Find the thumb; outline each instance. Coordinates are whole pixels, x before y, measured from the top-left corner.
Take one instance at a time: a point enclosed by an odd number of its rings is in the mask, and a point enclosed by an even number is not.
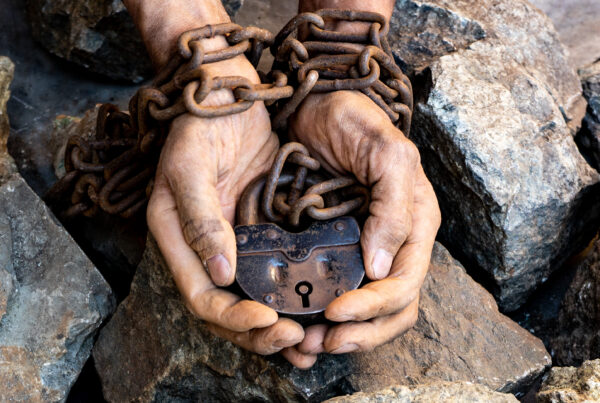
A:
[[[198,255],[210,275],[213,282],[219,286],[226,286],[232,284],[235,278],[236,256],[236,248],[235,235],[231,225],[224,216],[216,186],[216,177],[206,165],[202,165],[195,161],[189,161],[172,165],[164,171],[175,196],[179,216],[185,240]]]
[[[392,263],[398,251],[406,240],[412,229],[412,212],[414,197],[414,189],[416,168],[419,163],[419,154],[414,144],[406,139],[389,144],[379,157],[380,164],[370,164],[371,169],[379,171],[369,173],[370,177],[378,179],[371,188],[371,201],[369,207],[369,216],[365,223],[361,237],[361,243],[363,252],[366,274],[372,280],[379,280],[387,277],[391,269]]]

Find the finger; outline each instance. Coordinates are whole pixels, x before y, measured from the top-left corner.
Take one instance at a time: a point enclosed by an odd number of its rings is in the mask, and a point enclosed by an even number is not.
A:
[[[281,353],[283,357],[296,367],[300,369],[308,369],[312,367],[316,362],[318,358],[316,354],[305,354],[298,351],[296,347],[289,347],[282,350]]]
[[[413,143],[396,135],[393,140],[385,141],[382,146],[383,150],[373,157],[375,161],[369,163],[370,176],[374,179],[371,194],[371,201],[369,207],[369,216],[365,223],[361,238],[361,242],[367,276],[373,280],[380,280],[387,277],[390,271],[394,257],[411,232],[415,176],[416,169],[419,164],[419,154]]]
[[[215,323],[222,327],[237,331],[245,331],[255,328],[263,328],[274,324],[277,320],[278,316],[275,311],[257,302],[244,300],[224,290],[216,288],[203,266],[198,256],[186,242],[183,236],[177,212],[175,200],[163,176],[158,174],[148,206],[147,215],[148,226],[160,249],[186,304],[192,313],[204,320]]]
[[[325,349],[323,343],[328,330],[330,326],[323,324],[310,326],[305,329],[305,336],[303,340],[297,347],[298,351],[305,354],[317,354],[325,352]]]
[[[327,308],[325,314],[328,319],[334,321],[363,321],[374,317],[391,314],[400,311],[415,300],[428,270],[433,246],[441,218],[435,194],[423,171],[419,167],[417,174],[412,220],[413,224],[412,231],[404,244],[400,249],[394,259],[390,275],[385,279],[367,284],[360,289],[348,292],[333,301]]]
[[[339,354],[362,351],[368,351],[395,338],[414,326],[418,318],[418,298],[401,312],[390,315],[379,317],[368,321],[344,323],[331,328],[325,337],[324,344],[326,351],[333,354]]]
[[[235,278],[236,256],[236,247],[234,231],[231,225],[224,216],[216,186],[217,182],[216,163],[208,151],[211,147],[200,149],[193,153],[179,148],[189,146],[185,141],[174,141],[166,145],[170,148],[166,154],[165,161],[161,161],[167,181],[175,196],[179,217],[186,242],[196,251],[204,265],[208,270],[214,283],[219,286],[231,285]]]
[[[278,352],[287,347],[293,346],[299,343],[304,337],[304,332],[302,326],[290,319],[284,318],[280,318],[277,322],[268,327],[260,329],[254,329],[243,332],[236,332],[219,326],[212,323],[207,323],[207,327],[215,334],[230,341],[239,346],[247,350],[263,355],[269,355]]]

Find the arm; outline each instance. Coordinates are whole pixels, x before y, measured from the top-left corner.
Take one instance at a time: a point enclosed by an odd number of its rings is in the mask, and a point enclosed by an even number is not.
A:
[[[341,323],[334,326],[318,325],[307,328],[305,339],[297,348],[299,353],[312,355],[323,352],[340,353],[369,350],[392,339],[412,327],[417,319],[419,292],[428,269],[432,249],[441,219],[435,194],[421,167],[418,150],[389,119],[386,114],[365,95],[357,91],[340,91],[332,93],[309,95],[289,121],[290,136],[305,144],[324,166],[335,172],[351,172],[362,183],[372,189],[372,197],[368,217],[363,228],[361,243],[367,277],[373,281],[360,289],[345,293],[330,304],[325,313],[328,320]],[[300,12],[311,11],[322,8],[339,8],[382,13],[390,20],[395,0],[360,1],[356,0],[300,0]],[[342,31],[355,32],[366,31],[369,27],[362,23],[345,22],[326,28]]]
[[[268,170],[278,148],[278,138],[271,132],[269,116],[262,102],[257,102],[248,110],[239,114],[209,119],[184,114],[173,121],[166,141],[163,147],[147,212],[148,225],[160,249],[187,306],[196,316],[206,321],[210,330],[249,350],[262,354],[271,354],[300,342],[304,336],[303,328],[293,320],[280,318],[275,311],[257,302],[245,300],[217,286],[225,286],[234,282],[236,262],[236,244],[232,226],[236,203],[248,183]],[[228,22],[229,18],[218,0],[124,0],[158,69],[167,62],[181,33],[208,24]],[[243,55],[228,60],[207,64],[202,67],[211,76],[243,76],[255,83],[259,82],[257,72]],[[232,91],[224,89],[210,93],[202,104],[218,105],[231,103],[234,99]],[[224,37],[202,40],[205,51],[221,49],[228,46]],[[310,366],[314,361],[307,359],[294,361],[292,356],[291,362],[298,366]]]

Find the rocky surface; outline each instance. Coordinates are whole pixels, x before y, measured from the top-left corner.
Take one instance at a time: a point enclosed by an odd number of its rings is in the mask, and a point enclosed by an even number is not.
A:
[[[549,19],[525,0],[430,0],[426,1],[398,0],[391,27],[396,30],[392,42],[395,57],[407,70],[420,72],[414,81],[416,99],[412,137],[420,148],[424,167],[436,190],[445,219],[439,236],[453,254],[490,286],[503,310],[509,311],[517,309],[539,285],[573,253],[584,247],[596,230],[600,213],[598,173],[588,165],[577,149],[573,137],[581,123],[586,108],[578,78],[567,62],[565,52]]]
[[[209,333],[201,322],[188,313],[154,242],[150,239],[143,259],[136,273],[130,294],[100,334],[94,349],[94,360],[102,381],[105,398],[110,401],[160,401],[181,399],[195,401],[211,397],[213,401],[319,401],[337,395],[360,391],[371,392],[393,385],[410,385],[435,381],[466,381],[482,384],[499,391],[519,393],[530,385],[550,363],[550,358],[540,341],[499,312],[492,296],[468,276],[464,270],[440,244],[436,245],[430,270],[423,288],[419,320],[415,328],[395,340],[368,353],[339,356],[323,355],[310,371],[295,370],[279,356],[263,357],[241,350],[232,344]]]
[[[600,3],[596,0],[528,0],[537,7],[538,7],[550,17],[560,35],[561,42],[566,46],[569,52],[569,60],[573,68],[577,69],[583,66],[593,62],[600,58],[600,41],[597,40],[600,36]]]
[[[577,403],[596,402],[600,401],[600,360],[585,361],[579,368],[569,367],[553,367],[544,381],[540,390],[537,395],[537,403]]]
[[[63,400],[90,354],[95,334],[102,322],[114,310],[114,302],[110,288],[96,269],[37,196],[18,175],[14,174],[0,186],[0,396],[11,401],[59,401]]]
[[[555,361],[558,365],[571,366],[577,366],[586,360],[600,358],[600,241],[596,241],[589,256],[578,266],[573,280],[562,303],[555,328],[556,332],[550,343]]]
[[[14,73],[14,65],[10,59],[0,55],[0,183],[16,170],[13,160],[8,154],[7,149],[7,144],[9,132],[9,121],[7,111],[7,103],[10,97],[9,87],[12,81]]]
[[[465,382],[457,382],[455,383],[445,382],[411,386],[397,386],[375,392],[368,393],[360,392],[347,396],[341,396],[327,400],[325,403],[398,403],[402,402],[411,403],[420,403],[443,402],[465,403],[470,402],[508,403],[519,402],[513,395],[496,392],[484,386]]]
[[[579,70],[579,75],[582,83],[584,96],[588,102],[587,112],[584,121],[584,126],[577,136],[577,141],[584,154],[593,166],[600,171],[600,61]]]
[[[153,74],[152,66],[140,37],[125,7],[120,0],[88,0],[75,2],[67,0],[27,0],[28,16],[34,38],[54,54],[75,63],[91,71],[115,79],[139,82]],[[242,6],[242,0],[226,0],[224,3],[229,13],[233,15]]]

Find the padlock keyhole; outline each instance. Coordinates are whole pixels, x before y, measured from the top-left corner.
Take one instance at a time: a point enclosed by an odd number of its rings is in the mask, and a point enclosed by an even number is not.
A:
[[[302,305],[305,309],[306,308],[310,307],[309,295],[312,293],[313,289],[312,285],[310,282],[306,281],[302,281],[296,284],[295,291],[296,293],[301,296],[302,300]]]

